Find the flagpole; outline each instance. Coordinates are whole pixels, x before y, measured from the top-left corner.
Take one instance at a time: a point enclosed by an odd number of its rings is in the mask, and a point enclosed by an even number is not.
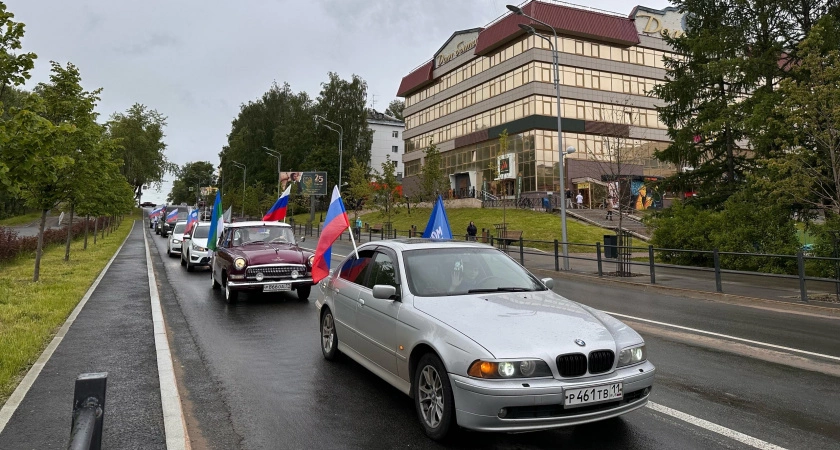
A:
[[[348,226],[348,231],[349,229],[352,244],[353,244],[355,256],[356,256],[356,259],[359,259],[359,257],[355,241],[354,236],[354,234],[351,226]]]

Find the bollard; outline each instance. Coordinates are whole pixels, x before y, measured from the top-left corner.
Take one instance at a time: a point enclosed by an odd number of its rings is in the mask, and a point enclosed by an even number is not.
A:
[[[804,255],[802,251],[800,250],[797,255],[798,271],[801,301],[807,303],[808,301],[807,291],[805,281],[805,268]]]
[[[600,242],[596,242],[597,264],[598,276],[601,277],[603,276],[602,263],[602,259],[601,244]]]
[[[107,379],[108,373],[88,373],[79,375],[75,382],[71,435],[68,449],[73,450],[100,450],[101,444],[104,416]]]
[[[554,253],[555,271],[559,271],[560,270],[559,265],[559,241],[556,239],[554,239]]]
[[[713,251],[713,255],[715,276],[716,292],[722,292],[722,285],[720,267],[720,260],[718,250],[716,247]]]
[[[656,284],[655,279],[655,272],[654,253],[653,246],[649,244],[649,260],[650,272],[651,284]]]
[[[524,266],[524,256],[523,243],[523,239],[520,235],[519,243],[520,263],[520,264]]]

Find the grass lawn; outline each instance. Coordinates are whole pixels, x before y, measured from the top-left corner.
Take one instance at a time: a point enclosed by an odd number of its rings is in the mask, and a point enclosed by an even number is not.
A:
[[[28,370],[78,303],[128,234],[135,216],[124,218],[121,226],[113,233],[98,241],[94,247],[92,236],[88,238],[88,250],[83,250],[83,237],[71,244],[70,262],[64,262],[64,244],[51,247],[44,252],[41,263],[40,282],[32,282],[34,266],[34,255],[0,265],[0,404],[4,403]]]
[[[490,208],[447,208],[446,211],[454,237],[461,238],[466,234],[466,229],[470,221],[474,221],[480,235],[482,229],[488,229],[495,235],[494,224],[502,223],[504,217],[508,230],[523,230],[524,245],[542,248],[548,248],[547,244],[537,245],[528,241],[546,241],[561,240],[561,223],[559,215],[520,209],[509,209],[505,210]],[[570,252],[595,252],[594,243],[599,242],[603,243],[603,236],[614,232],[574,220],[567,217],[567,236],[570,243],[592,244],[594,246],[570,246]],[[424,230],[431,214],[431,208],[412,208],[410,216],[404,208],[397,214],[392,216],[393,227],[401,234],[405,233],[414,224],[420,234]],[[361,221],[371,224],[385,222],[387,217],[377,212],[361,215]],[[295,223],[306,223],[309,219],[309,213],[294,216]],[[315,213],[316,221],[325,213]],[[352,222],[354,213],[348,212]]]
[[[15,226],[24,225],[40,220],[41,214],[37,212],[18,216],[16,216],[0,220],[0,226]]]

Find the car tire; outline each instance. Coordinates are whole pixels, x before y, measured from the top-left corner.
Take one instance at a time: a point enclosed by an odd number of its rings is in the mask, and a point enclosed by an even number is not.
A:
[[[167,256],[169,256],[171,258],[173,255],[172,251],[171,253],[171,249],[169,246],[167,249]]]
[[[195,268],[195,266],[191,264],[189,260],[187,260],[186,263],[186,270],[189,272],[193,272]]]
[[[238,299],[239,292],[235,290],[230,289],[227,277],[227,275],[224,275],[224,288],[225,300],[230,304],[237,303]]]
[[[299,300],[302,301],[307,301],[309,298],[311,291],[312,286],[311,285],[308,285],[304,286],[299,286],[295,289]]]
[[[215,290],[219,290],[221,286],[216,280],[214,276],[214,273],[211,266],[211,273],[212,289]]]
[[[321,347],[324,358],[329,361],[335,361],[340,354],[338,347],[338,340],[335,328],[335,321],[331,311],[329,308],[325,308],[321,318]]]
[[[416,412],[426,435],[433,440],[441,440],[445,438],[455,423],[455,408],[452,390],[446,369],[438,356],[433,353],[427,353],[420,358],[416,367],[412,387]]]
[[[180,258],[180,262],[182,266],[186,266],[186,260],[184,258],[184,253],[182,250],[182,254]]]

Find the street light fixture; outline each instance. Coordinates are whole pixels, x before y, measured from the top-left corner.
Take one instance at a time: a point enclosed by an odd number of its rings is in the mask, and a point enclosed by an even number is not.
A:
[[[575,151],[574,147],[570,147],[564,152],[562,142],[562,126],[561,122],[562,110],[560,91],[559,64],[559,58],[558,35],[556,29],[552,26],[531,16],[526,15],[519,7],[512,5],[506,5],[507,9],[516,14],[527,18],[552,30],[554,37],[554,41],[553,45],[548,38],[540,34],[531,26],[524,24],[520,24],[519,27],[528,33],[546,40],[549,44],[552,51],[554,74],[554,81],[556,93],[557,111],[558,148],[559,158],[559,185],[561,195],[565,196],[564,161],[565,155]],[[561,203],[561,217],[562,243],[563,264],[564,270],[569,270],[568,245],[566,222],[566,204],[565,197]]]
[[[246,187],[246,175],[247,171],[246,169],[246,165],[235,161],[232,161],[232,165],[233,164],[238,167],[243,169],[243,194],[242,217],[243,221],[245,218],[244,210],[245,208],[245,201],[246,195],[245,191]]]
[[[337,123],[329,120],[319,115],[315,115],[314,118],[316,125],[319,125],[321,121],[326,122],[335,126],[339,128],[339,131],[327,125],[322,125],[327,128],[339,134],[339,164],[338,185],[340,190],[342,185],[341,181],[342,175],[342,151],[343,131],[343,127]]]
[[[270,154],[269,155],[277,159],[278,184],[277,185],[277,197],[280,198],[280,192],[281,186],[280,181],[281,165],[281,161],[282,155],[277,151],[264,146],[261,147]]]

